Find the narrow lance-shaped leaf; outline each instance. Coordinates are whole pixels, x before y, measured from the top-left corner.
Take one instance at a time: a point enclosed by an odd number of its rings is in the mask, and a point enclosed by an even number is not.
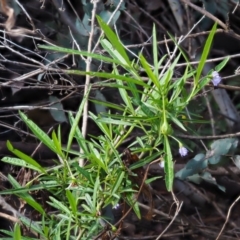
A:
[[[54,152],[58,154],[60,154],[56,148],[53,142],[46,133],[39,128],[34,122],[29,119],[28,118],[25,114],[20,111],[19,110],[19,114],[22,119],[25,123],[31,130],[38,139],[40,140],[49,148]]]
[[[164,145],[165,155],[164,159],[165,163],[164,164],[164,168],[166,176],[165,177],[165,181],[166,187],[168,191],[172,191],[173,181],[174,177],[173,160],[171,150],[169,143],[168,136],[164,135]]]
[[[7,147],[9,151],[10,151],[17,156],[23,160],[26,164],[26,165],[29,164],[33,167],[34,167],[34,170],[44,173],[46,172],[44,168],[42,168],[40,164],[35,161],[34,159],[18,150],[14,148],[12,144],[11,145],[10,141],[7,141]],[[9,158],[8,159],[9,161]]]
[[[74,215],[78,214],[77,213],[77,207],[76,200],[71,191],[67,190],[66,191],[66,195],[68,199],[69,203],[69,204]]]
[[[203,69],[209,53],[213,39],[215,33],[217,28],[217,23],[215,23],[208,37],[203,50],[199,64],[197,68],[197,71],[196,76],[194,81],[195,85],[197,85]]]
[[[36,210],[43,215],[45,215],[46,214],[41,205],[37,202],[33,198],[28,192],[21,192],[17,194],[19,196],[24,200],[32,207]],[[22,188],[20,184],[10,175],[8,175],[8,179],[9,181],[15,189],[19,189],[20,188],[25,189],[23,188]]]
[[[74,120],[72,124],[68,139],[67,146],[67,151],[69,151],[71,145],[77,128],[80,120],[80,118],[82,114],[85,103],[88,99],[87,100],[89,93],[89,92],[91,88],[89,88],[88,91],[84,97],[79,107],[78,111]]]
[[[89,72],[77,70],[62,70],[63,72],[67,74],[82,75],[84,76],[89,75],[95,77],[97,77],[109,79],[117,79],[128,82],[132,82],[136,84],[140,85],[144,87],[149,88],[149,87],[145,82],[140,79],[133,78],[128,76],[113,74],[114,73],[100,72]]]
[[[14,240],[21,240],[22,239],[21,234],[21,232],[20,227],[18,221],[16,224],[15,222],[14,229]]]
[[[153,53],[154,69],[154,74],[157,78],[158,80],[158,70],[159,72],[158,67],[158,47],[157,40],[156,27],[154,23],[153,30]]]
[[[97,18],[99,24],[101,28],[104,32],[106,36],[113,46],[121,55],[129,66],[131,66],[131,63],[127,54],[122,44],[115,33],[112,30],[98,15]]]
[[[119,59],[114,59],[107,57],[106,57],[102,55],[91,53],[83,51],[80,51],[72,49],[65,48],[56,46],[38,45],[38,47],[43,49],[52,50],[58,52],[62,52],[70,54],[81,55],[88,57],[91,57],[100,61],[102,61],[108,63],[114,63],[119,65],[123,63],[118,60]]]
[[[148,76],[157,88],[160,90],[161,87],[158,79],[158,76],[153,72],[152,71],[146,60],[143,55],[140,55],[140,60],[142,65]]]

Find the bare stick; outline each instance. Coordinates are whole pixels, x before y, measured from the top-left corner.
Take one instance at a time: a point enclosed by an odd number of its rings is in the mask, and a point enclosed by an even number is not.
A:
[[[192,8],[206,16],[211,19],[215,22],[217,22],[219,26],[221,26],[224,30],[228,30],[228,27],[220,20],[209,12],[202,8],[197,6],[189,1],[190,0],[182,0],[180,1],[188,5]]]
[[[83,138],[85,138],[86,137],[87,129],[88,113],[88,96],[85,96],[89,94],[90,83],[91,77],[90,75],[86,75],[86,79],[84,91],[84,97],[86,97],[87,99],[84,106],[83,112],[82,131]],[[92,50],[92,43],[94,32],[94,25],[96,13],[97,6],[98,0],[94,0],[90,1],[93,3],[92,15],[91,22],[91,31],[89,35],[88,46],[88,52],[90,53]],[[91,70],[91,64],[92,58],[89,56],[88,55],[86,62],[86,72],[90,72]],[[84,163],[83,159],[81,157],[79,160],[79,166],[82,167],[83,167]],[[82,147],[80,150],[81,155],[83,152]]]
[[[160,235],[155,239],[158,240],[163,236],[163,235],[169,228],[172,224],[178,215],[180,211],[183,204],[183,202],[179,202],[174,193],[172,192],[174,191],[171,191],[173,198],[174,201],[177,207],[176,211],[175,212],[174,216],[170,222]]]
[[[232,204],[229,208],[227,216],[224,224],[216,239],[217,240],[219,239],[228,221],[231,213],[231,211],[234,206],[240,199],[240,194],[237,198]]]
[[[240,136],[240,132],[236,132],[238,133],[230,134],[217,135],[213,136],[212,135],[210,136],[200,136],[186,135],[178,134],[177,136],[181,138],[190,139],[211,139],[209,140],[220,139],[229,138],[238,137]]]

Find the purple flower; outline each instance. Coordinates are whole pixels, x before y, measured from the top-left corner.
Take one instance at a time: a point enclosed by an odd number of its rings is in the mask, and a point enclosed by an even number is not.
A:
[[[221,78],[218,72],[217,71],[213,71],[212,74],[212,82],[214,86],[219,86],[217,85],[221,82]]]
[[[183,157],[187,155],[188,151],[185,147],[181,146],[179,149],[179,154]]]

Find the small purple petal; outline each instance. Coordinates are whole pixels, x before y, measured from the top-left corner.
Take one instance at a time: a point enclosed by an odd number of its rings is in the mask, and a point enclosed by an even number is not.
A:
[[[187,155],[188,151],[185,147],[184,147],[183,146],[179,148],[179,154],[183,157]]]
[[[214,86],[218,86],[218,85],[221,81],[222,80],[218,72],[217,71],[213,71],[212,74],[212,78],[213,76],[212,82]]]

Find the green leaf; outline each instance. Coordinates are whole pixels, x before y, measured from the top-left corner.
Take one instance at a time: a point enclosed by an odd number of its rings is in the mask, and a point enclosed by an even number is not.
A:
[[[80,119],[81,116],[86,102],[88,100],[88,96],[91,88],[90,86],[86,94],[84,95],[83,100],[82,100],[77,113],[75,118],[73,122],[72,123],[71,129],[69,135],[67,145],[67,152],[68,152],[72,143],[72,141],[74,137],[75,133],[79,123]]]
[[[86,211],[91,214],[92,212],[91,208],[88,208],[90,207],[85,204],[81,204],[81,207]],[[86,198],[85,197],[85,199],[86,199]]]
[[[153,54],[154,70],[154,77],[155,75],[158,80],[158,74],[159,76],[158,71],[159,71],[158,68],[159,70],[158,63],[158,47],[157,38],[156,27],[154,23],[153,30]]]
[[[45,212],[39,203],[36,202],[35,199],[33,199],[31,195],[26,192],[18,192],[20,193],[16,194],[17,195],[27,202],[28,204],[40,213],[44,215],[45,215]],[[22,188],[20,184],[10,175],[8,175],[9,182],[10,182],[15,189],[19,189]]]
[[[91,197],[87,192],[85,195],[85,200],[87,204],[90,208],[90,214],[92,211],[92,209],[94,209],[93,203]]]
[[[100,191],[100,187],[101,189],[100,183],[99,176],[97,176],[95,182],[93,192],[93,199],[92,203],[94,210],[95,212],[96,210],[97,204],[98,198],[97,200],[98,194]]]
[[[109,102],[104,102],[100,100],[90,99],[88,99],[92,102],[97,104],[101,104],[101,105],[106,107],[104,108],[110,108],[120,111],[124,112],[122,111],[124,111],[124,107],[121,106],[117,104]],[[116,84],[115,86],[112,86],[117,89],[122,88],[123,85]],[[111,85],[110,87],[112,87]]]
[[[98,126],[101,130],[103,134],[104,134],[110,139],[112,139],[112,132],[109,128],[107,124],[103,122],[101,122],[97,120],[98,118],[97,116],[90,112],[89,114],[90,116],[93,120]]]
[[[104,49],[105,50],[106,50],[113,59],[118,59],[120,61],[120,65],[126,68],[127,70],[129,67],[129,66],[125,60],[119,52],[115,49],[114,48],[110,42],[108,40],[104,39],[100,41],[101,44]]]
[[[132,170],[136,169],[140,167],[146,166],[147,164],[151,162],[155,159],[159,158],[163,153],[163,151],[159,152],[157,152],[152,154],[150,157],[141,159],[130,166],[131,171]],[[143,148],[141,152],[144,152],[144,150]]]
[[[120,170],[117,177],[115,182],[113,186],[112,185],[112,190],[111,194],[113,195],[117,192],[119,188],[122,183],[123,179],[124,179],[125,175],[124,171]]]
[[[128,66],[131,66],[131,63],[127,54],[122,44],[116,35],[108,25],[98,16],[96,16],[99,24],[101,28],[104,32],[106,36],[113,46],[119,53],[123,58]]]
[[[135,111],[130,98],[127,91],[123,88],[118,88],[120,94],[122,99],[123,100],[125,104],[132,113],[136,112]],[[117,82],[120,84],[118,85],[123,85],[122,81],[117,80]]]
[[[117,120],[109,118],[99,117],[101,118],[97,118],[97,121],[105,123],[113,124],[118,125],[133,126],[134,124],[134,123],[121,120]]]
[[[203,50],[202,53],[201,58],[199,62],[199,64],[196,71],[196,76],[194,80],[195,85],[199,84],[198,83],[203,69],[209,53],[213,39],[214,36],[217,28],[217,23],[215,23],[208,37]]]
[[[146,184],[149,184],[163,177],[161,176],[158,176],[150,178],[145,181]]]
[[[36,191],[46,189],[44,190],[49,189],[56,189],[56,187],[60,187],[60,184],[53,181],[54,182],[49,182],[42,184],[32,186],[28,187],[13,189],[4,190],[0,191],[0,195],[5,195],[14,194],[18,195],[19,194],[28,192],[32,191]]]
[[[69,209],[60,201],[59,201],[53,197],[51,196],[49,196],[49,199],[53,202],[49,202],[47,203],[55,208],[60,210],[65,213],[69,215],[71,215],[71,213]]]
[[[63,155],[61,144],[56,135],[55,131],[53,131],[52,134],[52,138],[55,146],[57,150],[59,155],[63,158],[64,158],[64,153]]]
[[[188,69],[189,71],[188,64],[185,69],[184,75],[178,80],[174,81],[176,82],[172,84],[173,90],[172,96],[171,97],[169,101],[170,104],[178,99],[178,101],[182,96],[185,100],[184,95],[183,93],[184,89],[184,85],[187,79],[188,71],[189,73]],[[189,103],[184,100],[183,99],[183,101],[185,104],[185,105]],[[179,97],[180,94],[181,96],[181,97]]]
[[[164,97],[165,96],[168,94],[168,86],[173,74],[173,71],[170,67],[165,73],[161,79],[160,81],[161,89],[161,93]]]
[[[164,135],[164,148],[165,152],[164,161],[164,168],[166,176],[165,177],[165,181],[166,187],[168,191],[172,191],[172,190],[174,175],[173,160],[171,150],[169,143],[168,136]]]
[[[146,60],[143,55],[140,55],[140,60],[142,65],[148,76],[152,81],[156,87],[160,90],[161,90],[161,88],[158,78],[158,76],[154,74],[149,66],[148,62]]]
[[[86,139],[84,139],[84,138],[81,131],[80,130],[78,124],[75,129],[75,135],[74,135],[77,141],[79,146],[81,146],[79,147],[85,151],[82,152],[87,153],[88,153],[88,147],[87,149]],[[72,127],[75,121],[75,119],[72,113],[72,112],[69,111],[69,121]],[[68,152],[69,152],[69,150],[65,150]]]
[[[76,199],[71,192],[72,191],[66,190],[66,195],[68,199],[68,201],[70,205],[72,211],[74,215],[77,215],[77,206],[76,201],[77,201]]]
[[[134,212],[139,219],[141,219],[141,213],[138,205],[135,199],[136,198],[133,198],[132,194],[127,194],[127,203],[133,208]]]
[[[169,118],[180,128],[185,131],[187,131],[183,124],[175,117],[171,114],[169,112],[168,114]]]
[[[131,82],[127,82],[128,85],[131,92],[132,92],[133,98],[133,99],[139,103],[140,102],[140,98],[139,91],[137,88],[136,84],[135,84]]]
[[[92,160],[94,164],[95,162],[95,164],[103,169],[104,169],[105,172],[107,172],[107,167],[104,162],[101,155],[99,153],[97,149],[93,147],[91,148],[92,150],[92,154],[89,155],[89,159],[91,162]]]
[[[22,159],[22,160],[14,158],[5,157],[1,160],[3,161],[12,164],[20,166],[30,168],[37,171],[42,173],[46,173],[45,169],[41,167],[41,165],[37,163],[34,159],[18,150],[14,148],[12,144],[8,141],[7,142],[7,147],[9,151],[10,151],[17,156]],[[23,165],[18,165],[21,164]],[[14,163],[15,161],[15,164]]]
[[[67,74],[84,75],[82,76],[90,75],[90,76],[103,78],[110,79],[116,79],[128,82],[132,82],[136,84],[144,87],[149,88],[149,87],[142,79],[138,78],[133,78],[128,76],[120,75],[104,72],[89,72],[77,70],[61,70],[65,73]]]
[[[53,142],[46,133],[39,128],[34,122],[29,119],[28,118],[25,114],[20,111],[19,110],[19,114],[22,119],[25,123],[31,130],[37,138],[41,141],[50,149],[54,152],[58,154],[60,154],[57,150]]]
[[[14,228],[14,240],[21,240],[21,232],[19,223],[15,223]]]
[[[87,180],[88,182],[93,184],[91,177],[89,172],[84,169],[85,168],[80,167],[78,163],[73,163],[73,166],[77,169],[79,173],[83,175]]]
[[[34,170],[38,172],[45,173],[45,170],[43,169],[40,170],[38,167],[36,167],[33,165],[29,163],[28,163],[24,160],[17,158],[8,157],[4,157],[1,161],[15,166],[18,166]]]
[[[21,223],[22,223],[30,229],[41,235],[43,238],[41,239],[45,239],[46,237],[47,236],[43,233],[42,229],[42,225],[40,225],[37,223],[35,222],[37,221],[32,221],[32,219],[29,219],[25,217],[20,217],[20,219]],[[43,216],[42,216],[43,218],[45,217]]]
[[[110,63],[114,63],[118,65],[119,65],[123,64],[117,59],[113,59],[108,57],[103,56],[105,55],[100,55],[83,51],[74,50],[69,48],[65,48],[56,46],[38,45],[38,47],[43,49],[52,50],[58,52],[62,52],[70,54],[81,55],[94,58],[95,59],[105,62]]]
[[[223,61],[218,64],[215,68],[216,71],[219,72],[223,69],[228,62],[230,58],[228,55]]]

